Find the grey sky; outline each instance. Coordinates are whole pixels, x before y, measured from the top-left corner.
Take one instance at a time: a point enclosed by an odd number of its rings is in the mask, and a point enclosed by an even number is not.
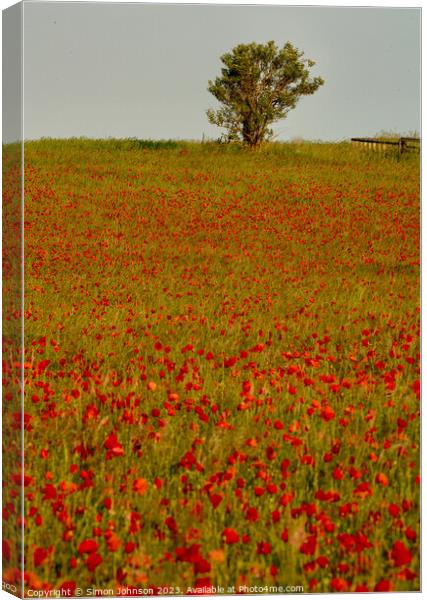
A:
[[[2,140],[6,142],[22,140],[22,116],[21,112],[22,90],[22,46],[21,42],[22,4],[15,4],[7,9],[2,15]]]
[[[221,131],[208,123],[204,110],[217,104],[207,90],[207,82],[221,72],[220,56],[238,43],[275,41],[280,45],[289,40],[317,62],[314,72],[323,76],[327,83],[313,95],[302,99],[295,110],[275,127],[279,139],[297,138],[335,140],[353,136],[372,135],[383,130],[405,133],[420,129],[420,9],[381,8],[178,5],[25,2],[24,7],[24,47],[25,91],[24,134],[26,139],[77,136],[200,139],[203,133],[210,138],[218,137]]]

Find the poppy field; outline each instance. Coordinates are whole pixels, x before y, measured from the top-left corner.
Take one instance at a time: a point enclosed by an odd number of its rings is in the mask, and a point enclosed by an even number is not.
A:
[[[209,593],[414,591],[419,589],[419,431],[420,423],[419,156],[373,155],[344,144],[273,144],[258,152],[214,144],[76,140],[25,143],[24,470],[17,462],[5,484],[3,499],[4,580],[18,582],[19,528],[24,528],[25,564],[24,578],[27,595],[46,597],[51,589],[72,595],[164,595]],[[6,409],[22,365],[6,351],[3,364]],[[10,410],[4,414],[4,426],[19,433],[20,411]],[[9,441],[11,453],[18,458],[20,437]],[[23,484],[24,520],[18,507]],[[19,324],[18,310],[8,320]]]

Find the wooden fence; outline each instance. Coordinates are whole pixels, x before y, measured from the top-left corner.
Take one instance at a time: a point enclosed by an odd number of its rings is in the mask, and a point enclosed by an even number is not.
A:
[[[406,151],[420,151],[420,138],[408,137],[401,137],[395,141],[372,138],[351,138],[352,143],[363,146],[366,148],[377,151],[386,150],[393,146],[397,147],[399,154],[401,154]]]

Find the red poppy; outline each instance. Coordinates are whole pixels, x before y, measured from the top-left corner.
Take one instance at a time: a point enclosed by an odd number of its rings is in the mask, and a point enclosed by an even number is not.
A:
[[[271,552],[271,545],[267,542],[261,542],[257,544],[257,554],[262,555],[269,555]]]
[[[337,592],[342,592],[347,590],[348,585],[345,579],[338,577],[332,579],[331,584],[332,589]]]
[[[96,552],[98,549],[98,544],[95,540],[89,539],[87,539],[79,544],[78,551],[81,555],[86,553],[89,554]]]
[[[77,585],[75,581],[64,581],[59,585],[59,589],[65,592],[67,596],[74,596]]]
[[[222,536],[227,544],[234,544],[238,542],[239,542],[240,538],[239,534],[233,529],[231,528],[227,528],[223,530],[222,535]]]
[[[391,582],[389,580],[383,579],[382,579],[375,585],[374,590],[376,592],[388,592],[392,590]]]
[[[300,546],[300,552],[306,555],[312,555],[315,553],[316,547],[317,545],[316,536],[312,535],[306,539],[304,543]]]
[[[124,452],[123,448],[118,439],[117,435],[113,432],[111,432],[104,442],[104,445],[105,449],[109,450],[113,456],[120,456],[124,454]]]
[[[147,481],[143,478],[138,478],[133,481],[133,491],[140,495],[144,495],[147,491],[149,487],[149,485]]]
[[[259,514],[257,509],[253,507],[249,507],[246,513],[246,519],[250,522],[256,522],[259,518]]]
[[[219,494],[215,493],[209,495],[209,499],[214,509],[216,509],[219,505],[223,499],[223,496]]]
[[[410,551],[402,541],[396,541],[393,546],[393,548],[391,552],[391,556],[393,560],[396,567],[400,567],[409,564],[412,560],[412,555]]]
[[[91,553],[86,560],[86,565],[89,571],[92,572],[100,565],[103,561],[102,557],[98,554],[94,553]]]
[[[36,548],[34,552],[34,556],[33,558],[35,567],[37,567],[43,564],[49,553],[48,549],[42,548]]]
[[[133,542],[127,542],[124,547],[124,551],[127,553],[131,553],[135,550],[136,546],[137,545]]]

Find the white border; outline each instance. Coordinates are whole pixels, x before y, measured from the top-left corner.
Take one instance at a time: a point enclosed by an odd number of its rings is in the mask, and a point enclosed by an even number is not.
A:
[[[248,5],[302,7],[320,6],[341,7],[362,7],[371,8],[375,7],[392,8],[421,8],[421,1],[416,3],[405,0],[391,0],[387,2],[380,0],[372,0],[368,3],[352,0],[342,1],[337,4],[322,2],[322,0],[311,0],[311,2],[305,2],[301,0],[294,0],[288,3],[278,0],[270,0],[266,2],[259,0],[220,0],[213,2],[208,2],[204,0],[188,0],[184,1],[176,0],[148,0],[140,4],[174,4],[201,5],[205,4],[228,5]],[[383,595],[388,599],[411,600],[415,597],[422,597],[422,592],[399,593],[395,592],[388,592]],[[294,599],[307,595],[314,600],[322,600],[330,594],[301,594],[295,595],[290,594],[283,597]],[[329,595],[335,600],[343,600],[347,598],[360,596],[360,594],[352,593],[343,594],[335,593]],[[16,3],[9,0],[0,0],[0,7],[2,11]],[[125,0],[101,0],[105,3],[136,4],[139,2],[129,2]],[[422,527],[421,543],[422,551],[422,559],[424,558],[425,537],[424,532],[424,527]],[[272,600],[277,600],[280,595],[262,595],[254,597]],[[13,596],[0,590],[0,600],[10,600]],[[22,84],[22,134],[24,134],[23,93],[24,87]],[[422,398],[427,390],[427,385],[422,377]],[[424,450],[422,446],[422,475],[424,475]],[[425,299],[424,288],[422,285],[422,306],[425,306]],[[427,347],[427,342],[422,341],[422,356],[424,356],[424,351]],[[422,430],[423,438],[427,426],[422,419]],[[24,9],[27,2],[32,3],[45,0],[24,0]],[[218,600],[218,596],[204,596],[204,598]],[[422,46],[422,65],[424,65],[424,46]],[[424,264],[425,254],[422,247],[422,264]],[[423,24],[424,16],[422,11],[421,16],[421,23]],[[22,146],[22,157],[24,160],[24,150]],[[379,595],[370,593],[363,596]],[[421,165],[424,166],[424,153]],[[24,206],[22,202],[22,215],[23,217]],[[421,137],[424,132],[421,126]],[[97,0],[89,0],[94,4]],[[22,64],[22,72],[24,72],[24,64]],[[72,3],[81,2],[81,0],[77,0]],[[0,111],[1,109],[1,95],[0,97]],[[1,294],[0,296],[0,310],[1,308]],[[22,186],[25,183],[22,177]],[[231,596],[222,596],[227,599]],[[1,56],[1,44],[0,46],[0,58]],[[421,191],[424,192],[424,184]],[[424,217],[424,209],[421,216]],[[0,242],[1,240],[1,228],[0,230]],[[23,319],[22,321],[22,333],[23,331]],[[421,565],[426,563],[422,560]],[[423,217],[421,222],[425,222]],[[22,23],[24,22],[24,13]],[[24,438],[22,435],[22,443]]]

